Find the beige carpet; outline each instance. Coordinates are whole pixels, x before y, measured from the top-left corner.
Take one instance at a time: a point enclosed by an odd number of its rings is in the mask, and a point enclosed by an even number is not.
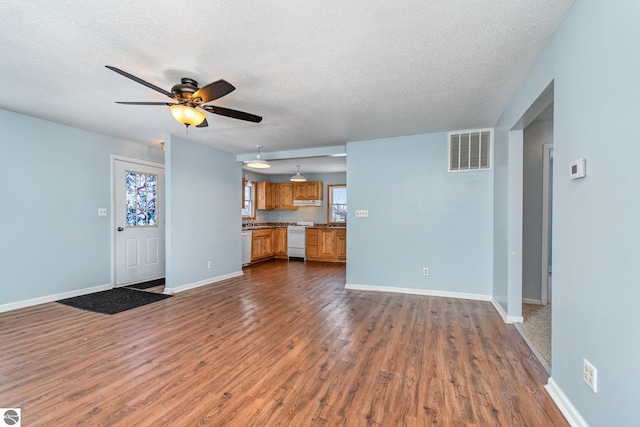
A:
[[[524,320],[521,327],[525,335],[550,367],[551,365],[551,304],[544,305],[522,304],[522,313]]]

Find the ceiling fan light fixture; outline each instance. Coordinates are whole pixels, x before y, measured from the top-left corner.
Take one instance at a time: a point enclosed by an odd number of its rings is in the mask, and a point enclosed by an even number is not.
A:
[[[205,113],[195,108],[185,105],[178,104],[174,104],[169,106],[170,111],[175,120],[184,125],[189,126],[195,126],[200,125],[204,121],[206,117]]]
[[[260,158],[260,149],[263,145],[257,145],[257,156],[255,159],[251,160],[247,163],[247,167],[253,168],[260,169],[270,168],[271,166],[268,162]]]
[[[297,173],[289,179],[291,180],[289,181],[296,182],[305,182],[308,180],[304,176],[300,174],[300,165],[296,165],[297,167]]]

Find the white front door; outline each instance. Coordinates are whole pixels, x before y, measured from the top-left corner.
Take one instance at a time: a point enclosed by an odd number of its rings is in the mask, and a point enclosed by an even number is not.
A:
[[[164,168],[115,159],[114,171],[115,203],[114,211],[115,219],[115,282],[116,286],[142,282],[163,277],[165,276],[164,215]]]

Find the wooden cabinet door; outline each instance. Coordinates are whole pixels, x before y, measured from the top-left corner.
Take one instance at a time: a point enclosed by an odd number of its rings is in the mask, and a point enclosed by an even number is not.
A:
[[[309,259],[318,258],[318,229],[306,229],[306,257]]]
[[[262,248],[262,239],[256,235],[254,231],[252,234],[251,259],[251,261],[253,261],[261,258],[263,249]]]
[[[307,200],[322,200],[322,182],[308,182],[305,190],[305,196]]]
[[[294,200],[305,200],[306,188],[305,182],[294,182],[293,185],[293,196]]]
[[[336,236],[336,255],[339,260],[346,260],[346,229],[339,229],[335,230]]]
[[[309,182],[295,182],[293,188],[293,196],[294,200],[322,200],[322,182],[317,181],[313,182],[307,181]]]
[[[259,230],[253,230],[252,237],[252,261],[270,257],[274,255],[273,249],[272,234],[272,229],[261,229]]]
[[[276,209],[278,204],[278,191],[277,184],[270,183],[266,183],[266,209],[271,210]]]
[[[318,257],[330,259],[336,257],[336,249],[335,230],[327,229],[319,229],[318,232]]]
[[[293,197],[294,187],[293,183],[282,183],[278,184],[279,188],[279,209],[287,209],[292,210],[298,208],[293,206]]]
[[[256,209],[260,209],[262,210],[267,209],[267,183],[263,181],[264,182],[256,182],[255,184],[256,188],[255,189]]]
[[[262,255],[264,258],[273,256],[273,250],[272,237],[271,235],[267,235],[263,237],[262,238],[263,242],[262,243],[262,250],[263,248]]]
[[[277,228],[273,230],[273,241],[274,255],[277,257],[288,257],[287,238],[287,228]]]

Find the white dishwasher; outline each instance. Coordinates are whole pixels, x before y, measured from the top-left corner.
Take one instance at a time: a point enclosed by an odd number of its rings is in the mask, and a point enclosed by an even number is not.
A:
[[[252,235],[252,230],[242,230],[242,265],[244,266],[248,265],[251,261],[251,257]]]

